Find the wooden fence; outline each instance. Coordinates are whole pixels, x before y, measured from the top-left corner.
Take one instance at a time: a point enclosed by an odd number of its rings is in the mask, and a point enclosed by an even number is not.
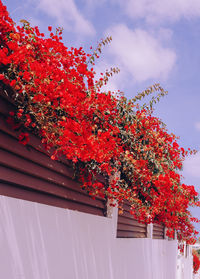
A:
[[[15,131],[7,124],[6,120],[10,111],[12,111],[16,108],[6,99],[2,88],[0,88],[0,195],[2,195],[42,203],[59,207],[71,209],[93,214],[104,216],[105,212],[105,200],[101,198],[92,199],[87,192],[82,190],[78,181],[73,179],[73,170],[67,162],[56,161],[52,160],[42,146],[40,140],[33,135],[30,135],[30,141],[26,147],[20,144],[18,140],[19,132]]]
[[[153,225],[153,238],[156,239],[164,239],[165,237],[165,226],[163,224],[159,224],[155,223]]]
[[[147,225],[145,224],[139,223],[130,213],[130,207],[128,203],[129,202],[124,202],[123,207],[123,212],[124,213],[120,214],[120,210],[118,211],[119,213],[118,214],[117,233],[117,237],[120,238],[146,238],[147,236]]]

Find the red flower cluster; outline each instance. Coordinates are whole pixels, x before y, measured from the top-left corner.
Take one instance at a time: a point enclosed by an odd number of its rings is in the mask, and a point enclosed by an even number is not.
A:
[[[0,0],[0,79],[2,83],[13,88],[14,97],[18,104],[17,112],[13,117],[26,128],[38,134],[47,148],[54,148],[53,160],[63,154],[72,161],[75,168],[78,168],[83,185],[93,196],[106,196],[112,201],[117,200],[119,204],[125,199],[131,203],[131,212],[140,222],[163,222],[169,229],[169,235],[177,229],[180,239],[192,239],[195,233],[188,207],[197,204],[197,193],[193,186],[187,186],[181,183],[181,178],[178,171],[182,168],[182,162],[187,152],[179,146],[174,135],[168,133],[162,122],[157,118],[153,116],[150,110],[137,107],[133,101],[128,101],[122,96],[115,96],[110,92],[106,93],[101,91],[102,82],[107,81],[108,71],[105,79],[100,82],[95,82],[95,71],[89,67],[88,57],[91,61],[91,55],[85,53],[82,48],[67,48],[61,41],[62,30],[57,29],[55,35],[52,31],[52,27],[47,27],[51,35],[46,39],[37,27],[32,28],[27,21],[23,21],[23,27],[15,26],[6,9]],[[98,182],[96,178],[98,173],[111,178],[109,185]],[[160,91],[162,96],[163,90],[159,85],[155,85],[145,92]],[[28,141],[27,133],[22,133],[19,140],[25,145]]]
[[[195,275],[198,271],[200,267],[200,259],[198,253],[195,251],[193,251],[193,273],[195,273]]]

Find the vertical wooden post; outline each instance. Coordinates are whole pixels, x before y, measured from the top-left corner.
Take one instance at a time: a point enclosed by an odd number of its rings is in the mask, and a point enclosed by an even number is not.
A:
[[[153,224],[151,223],[152,224],[148,224],[147,227],[147,238],[151,238],[152,240],[153,236]]]
[[[117,201],[112,201],[112,205],[113,204],[115,205],[113,206],[110,205],[110,201],[108,197],[107,199],[106,206],[106,215],[107,217],[112,219],[112,228],[113,234],[116,238],[117,233],[117,229],[118,215],[118,206]],[[116,177],[120,177],[120,172],[116,172],[115,174],[110,176],[109,179],[109,183],[108,181],[109,185],[112,181],[112,180],[118,178]]]
[[[164,239],[168,240],[168,237],[166,233],[167,233],[167,229],[168,228],[164,227]]]

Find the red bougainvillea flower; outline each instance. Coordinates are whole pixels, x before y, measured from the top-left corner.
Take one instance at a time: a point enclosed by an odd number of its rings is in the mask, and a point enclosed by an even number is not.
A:
[[[29,141],[29,134],[27,133],[20,133],[19,138],[19,142],[24,145],[26,145]]]
[[[195,273],[195,275],[198,271],[200,267],[200,260],[199,256],[196,251],[193,251],[193,273]]]

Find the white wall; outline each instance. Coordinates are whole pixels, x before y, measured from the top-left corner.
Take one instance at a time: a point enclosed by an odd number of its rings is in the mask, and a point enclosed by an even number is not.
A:
[[[180,255],[178,256],[177,265],[177,278],[175,279],[192,279],[193,277],[193,256],[191,255],[187,257],[185,257]]]
[[[112,219],[49,206],[1,196],[0,199],[0,278],[5,279],[175,279],[176,267],[177,244],[176,241],[141,239],[115,239],[116,227],[116,215]]]
[[[194,275],[193,274],[193,262],[192,247],[194,246],[188,245],[187,246],[185,242],[184,245],[183,253],[182,254],[179,250],[178,252],[177,261],[177,278],[175,279],[192,279]]]

